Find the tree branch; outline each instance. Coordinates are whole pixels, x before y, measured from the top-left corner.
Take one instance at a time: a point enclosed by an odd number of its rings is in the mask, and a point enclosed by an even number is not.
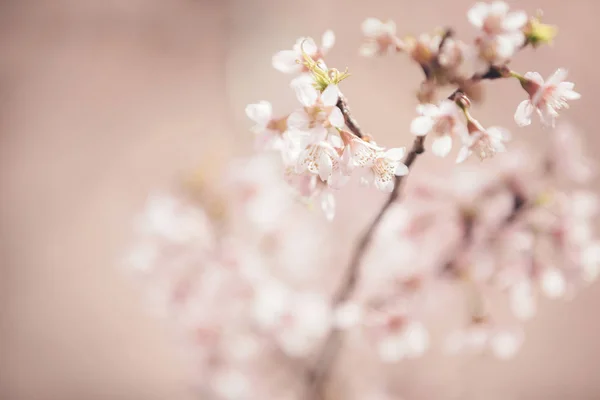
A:
[[[405,176],[395,176],[395,185],[387,200],[374,219],[360,238],[351,258],[340,286],[334,295],[332,302],[335,307],[349,299],[355,289],[359,279],[361,262],[371,241],[385,214],[400,195],[400,190]],[[324,385],[338,356],[341,345],[340,337],[342,332],[334,327],[325,341],[322,351],[313,368],[308,372],[307,377],[310,395],[309,400],[324,399]],[[421,153],[425,152],[424,145],[425,136],[416,137],[404,163],[410,168]]]
[[[346,125],[353,134],[362,139],[365,136],[357,122],[352,115],[348,105],[345,97],[340,93],[338,101],[336,105],[340,110],[343,114]]]

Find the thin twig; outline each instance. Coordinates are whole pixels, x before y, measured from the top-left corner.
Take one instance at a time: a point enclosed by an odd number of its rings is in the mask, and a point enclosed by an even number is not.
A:
[[[350,129],[350,131],[358,137],[362,138],[365,136],[357,122],[352,115],[347,102],[346,98],[341,94],[340,94],[338,99],[337,106],[343,114],[346,126]]]
[[[340,286],[334,296],[332,302],[334,306],[341,304],[352,295],[359,279],[361,262],[372,239],[386,212],[398,198],[405,176],[395,176],[395,185],[387,200],[374,219],[360,238],[351,258]],[[338,355],[341,344],[341,331],[334,327],[326,339],[321,353],[313,369],[308,372],[307,378],[311,400],[323,399],[324,384]],[[410,168],[420,154],[425,151],[424,146],[425,136],[416,137],[404,163]]]

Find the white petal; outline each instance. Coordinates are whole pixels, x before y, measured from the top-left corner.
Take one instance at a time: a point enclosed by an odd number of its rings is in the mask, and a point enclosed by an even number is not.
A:
[[[380,178],[380,177],[376,176],[374,182],[377,189],[384,192],[392,192],[394,187],[394,180],[389,180],[385,181]]]
[[[329,133],[327,137],[327,141],[334,147],[336,148],[340,148],[344,147],[344,144],[340,136],[337,132],[333,132],[335,133]]]
[[[325,151],[322,151],[320,156],[319,163],[319,175],[322,181],[327,181],[327,180],[331,174],[333,166],[332,160],[329,155],[327,155]]]
[[[526,79],[532,81],[540,86],[544,84],[544,80],[542,76],[537,72],[527,72],[524,76]]]
[[[508,12],[509,6],[503,1],[495,1],[491,3],[490,8],[490,13],[495,14],[493,15],[504,16]]]
[[[399,148],[393,148],[389,149],[384,153],[384,157],[391,160],[398,161],[402,160],[406,153],[406,149],[405,147],[401,147]]]
[[[310,107],[314,105],[318,101],[319,94],[318,90],[313,86],[309,84],[298,84],[293,87],[296,93],[296,95],[300,103],[306,107]]]
[[[245,112],[248,117],[259,125],[263,127],[267,125],[270,121],[272,117],[272,107],[270,103],[266,101],[262,101],[255,104],[250,104],[246,107]]]
[[[425,327],[420,323],[415,322],[409,325],[406,329],[404,333],[408,354],[407,355],[411,357],[417,357],[422,355],[429,347],[429,334]]]
[[[288,116],[287,121],[287,126],[289,130],[294,131],[302,131],[309,127],[310,118],[306,111],[302,109],[293,112]]]
[[[346,303],[341,305],[336,309],[334,317],[335,324],[338,328],[343,329],[347,329],[355,326],[359,324],[363,317],[363,311],[361,307],[355,303]]]
[[[436,116],[440,113],[439,107],[433,104],[428,103],[426,104],[421,104],[417,105],[416,109],[419,114],[423,116],[432,117]]]
[[[489,12],[490,8],[486,3],[478,2],[468,11],[467,16],[470,23],[479,29],[483,26],[485,18],[486,18]]]
[[[581,98],[581,95],[573,90],[564,90],[562,93],[562,97],[563,97],[567,100],[576,100]]]
[[[307,54],[311,56],[318,52],[318,47],[313,39],[309,37],[303,37],[298,39],[294,47],[294,49],[296,52],[301,54],[303,50],[306,54]]]
[[[281,72],[286,73],[293,73],[301,70],[302,66],[297,63],[298,58],[298,54],[292,50],[283,50],[274,55],[272,59],[272,63],[273,67]]]
[[[439,157],[446,157],[450,152],[452,148],[452,137],[449,135],[445,135],[434,139],[431,148],[433,154]]]
[[[341,129],[344,125],[345,123],[344,117],[340,109],[336,107],[334,107],[331,111],[331,112],[328,118],[329,123],[334,127]]]
[[[335,35],[333,31],[332,30],[328,30],[323,34],[321,43],[322,47],[322,51],[325,53],[333,47],[335,43]]]
[[[382,33],[383,25],[382,21],[376,18],[367,18],[361,25],[361,29],[364,35],[371,38],[376,38]]]
[[[359,54],[364,57],[374,57],[379,51],[379,45],[375,42],[368,42],[363,44],[362,44],[359,49]]]
[[[497,56],[501,59],[507,59],[513,56],[516,49],[516,45],[512,37],[505,35],[498,35],[496,38],[496,52]]]
[[[518,30],[522,29],[525,24],[526,24],[528,19],[527,14],[523,11],[516,11],[508,14],[504,19],[502,23],[503,30],[511,31]]]
[[[433,127],[434,123],[433,119],[429,117],[425,116],[419,116],[414,119],[411,123],[410,130],[412,134],[419,136],[423,136],[429,133]]]
[[[397,176],[403,176],[408,174],[409,173],[409,169],[408,168],[405,164],[401,163],[396,167],[395,174]]]
[[[566,282],[562,274],[558,269],[554,268],[547,268],[544,272],[541,278],[541,286],[544,293],[550,298],[558,298],[563,297],[566,291]]]
[[[472,153],[470,149],[466,146],[463,146],[459,151],[456,161],[457,164],[460,163],[464,162],[471,154]]]
[[[322,100],[324,106],[329,107],[335,106],[337,103],[339,96],[339,89],[337,85],[330,84],[326,88],[321,95],[321,102]]]
[[[560,68],[548,78],[547,83],[549,85],[557,85],[561,82],[562,82],[567,78],[568,72],[566,69]]]
[[[514,119],[518,126],[522,127],[527,126],[531,124],[531,118],[534,108],[530,100],[524,100],[518,106],[514,116]]]
[[[328,221],[332,221],[335,215],[335,198],[333,194],[329,191],[325,191],[321,197],[321,208],[325,216]]]

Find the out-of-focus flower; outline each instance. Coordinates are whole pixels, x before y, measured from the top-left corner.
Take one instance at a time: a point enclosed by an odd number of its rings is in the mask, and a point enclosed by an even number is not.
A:
[[[528,126],[531,122],[531,116],[534,110],[538,113],[543,124],[554,127],[556,119],[559,115],[559,111],[568,107],[567,101],[579,99],[581,95],[574,91],[574,83],[565,81],[567,75],[567,71],[563,69],[558,69],[546,82],[538,72],[528,72],[520,80],[522,86],[529,95],[530,98],[520,103],[517,109],[514,117],[516,123],[520,126]]]
[[[377,154],[371,166],[363,169],[364,171],[363,179],[366,184],[374,184],[377,189],[386,192],[391,192],[394,188],[396,176],[402,176],[408,174],[408,167],[401,162],[406,152],[405,148],[393,148]]]
[[[474,153],[482,160],[492,157],[496,154],[501,152],[505,152],[506,148],[504,144],[510,137],[508,131],[500,127],[490,127],[485,129],[477,122],[471,121],[467,122],[468,135],[463,137],[463,146],[459,152],[456,162],[460,163],[466,160],[470,155]]]
[[[372,57],[376,55],[383,55],[390,52],[402,49],[402,43],[396,35],[396,25],[392,20],[384,22],[376,18],[368,18],[361,24],[361,29],[367,41],[360,47],[360,54],[366,57]]]
[[[518,48],[524,44],[525,40],[525,36],[523,30],[527,22],[527,15],[521,11],[517,11],[509,12],[509,7],[504,1],[495,1],[489,4],[480,2],[475,4],[468,12],[467,16],[469,20],[473,25],[481,30],[482,35],[478,39],[478,44],[480,51],[480,56],[491,64],[498,65],[503,63],[510,59]]]
[[[273,149],[279,149],[282,144],[281,134],[287,130],[286,118],[280,118],[278,119],[273,117],[272,106],[268,101],[261,101],[258,103],[248,105],[245,110],[248,117],[257,124],[250,129],[256,136],[256,146],[258,150]]]

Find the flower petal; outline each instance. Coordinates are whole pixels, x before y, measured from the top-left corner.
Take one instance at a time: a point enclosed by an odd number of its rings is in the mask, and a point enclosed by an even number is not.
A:
[[[328,190],[322,192],[320,205],[323,212],[325,216],[328,221],[332,221],[335,215],[335,198],[333,194]]]
[[[490,5],[480,2],[478,2],[468,11],[467,15],[469,22],[473,25],[478,28],[483,28],[484,21],[488,14],[490,10]]]
[[[472,152],[467,146],[463,146],[459,151],[456,161],[457,164],[460,163],[464,162],[472,153]]]
[[[404,176],[408,174],[409,173],[409,169],[408,168],[405,164],[401,163],[396,167],[395,174],[397,176]]]
[[[439,157],[445,157],[451,152],[452,146],[453,141],[451,135],[444,135],[434,139],[431,148],[433,154]]]
[[[402,147],[398,148],[393,148],[389,149],[385,152],[383,156],[388,159],[395,161],[400,161],[405,156],[406,152],[406,148],[405,147]]]
[[[527,126],[531,124],[531,117],[534,110],[533,105],[530,100],[524,100],[518,106],[514,116],[514,119],[518,126],[522,127]]]
[[[310,84],[298,84],[293,87],[295,91],[298,99],[300,103],[306,107],[310,107],[314,106],[317,101],[319,97],[319,91]]]
[[[370,58],[371,57],[373,57],[378,54],[379,50],[379,45],[375,42],[368,42],[363,44],[362,44],[359,49],[359,55]]]
[[[308,128],[309,122],[310,122],[310,118],[306,111],[302,109],[293,112],[288,116],[287,121],[287,126],[289,130],[297,130],[302,131]]]
[[[509,13],[502,22],[502,26],[504,30],[509,31],[513,31],[522,29],[525,24],[526,24],[528,19],[527,14],[523,11],[515,11]]]
[[[246,107],[245,111],[247,116],[252,120],[262,127],[265,127],[270,121],[272,117],[272,107],[270,103],[266,101],[261,101],[255,104],[250,104]]]
[[[417,136],[423,136],[429,133],[434,126],[434,122],[432,118],[425,116],[419,116],[414,119],[411,123],[410,129],[411,133]]]
[[[274,68],[281,72],[286,73],[292,73],[300,71],[303,67],[297,63],[298,58],[298,54],[292,50],[284,50],[275,54],[272,58],[272,64]]]
[[[318,47],[313,39],[309,37],[300,37],[296,42],[294,49],[299,55],[303,52],[311,56],[318,52]]]
[[[325,151],[322,151],[319,158],[319,167],[318,172],[320,177],[322,181],[327,181],[331,174],[333,168],[333,164],[332,160],[329,155],[327,155]]]
[[[323,34],[321,42],[322,52],[325,53],[327,52],[334,46],[335,42],[335,35],[333,31],[332,30],[328,30]]]
[[[531,81],[541,86],[542,85],[544,84],[544,80],[542,76],[537,72],[527,72],[524,76],[526,79]]]
[[[321,95],[321,100],[324,106],[328,107],[332,107],[336,105],[339,98],[340,92],[338,86],[330,83]]]
[[[548,78],[546,83],[549,85],[557,85],[562,82],[566,79],[568,75],[568,71],[567,70],[563,68],[559,68]]]
[[[382,33],[383,27],[383,22],[376,18],[367,18],[361,25],[361,29],[364,35],[371,38],[377,38]]]

